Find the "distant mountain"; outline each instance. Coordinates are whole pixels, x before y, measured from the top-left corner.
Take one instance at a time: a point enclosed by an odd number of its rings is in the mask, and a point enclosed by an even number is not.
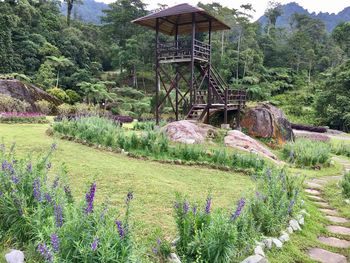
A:
[[[93,0],[83,0],[81,4],[74,4],[72,12],[72,17],[73,19],[77,19],[88,23],[99,24],[101,23],[100,18],[105,14],[101,11],[110,7],[106,4],[101,2],[97,2]],[[61,7],[61,11],[65,16],[67,12],[67,6],[65,2],[62,2]]]
[[[277,27],[289,27],[291,18],[294,13],[305,14],[317,19],[321,20],[325,23],[327,31],[331,32],[340,22],[350,21],[350,6],[346,8],[342,11],[337,14],[325,12],[325,13],[321,12],[316,14],[316,12],[310,13],[305,9],[298,4],[294,2],[288,4],[282,5],[283,15],[278,18],[276,23]],[[267,24],[267,19],[264,15],[257,20],[264,26]]]

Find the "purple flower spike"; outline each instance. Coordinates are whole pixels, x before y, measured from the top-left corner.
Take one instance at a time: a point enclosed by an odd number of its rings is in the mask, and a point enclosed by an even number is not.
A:
[[[94,253],[96,251],[98,247],[99,239],[98,238],[94,238],[93,242],[91,244],[91,249]]]
[[[53,262],[53,257],[51,252],[45,243],[40,243],[37,248],[37,250],[41,255],[43,258],[49,262]]]
[[[28,163],[27,166],[27,170],[30,174],[32,171],[32,163]]]
[[[130,191],[127,193],[126,200],[126,204],[127,204],[132,200],[134,196],[133,197],[133,193],[134,192]]]
[[[244,209],[245,203],[246,203],[244,198],[241,198],[238,203],[237,209],[236,209],[235,213],[232,214],[231,219],[233,221],[237,219],[240,215],[242,211],[243,207]]]
[[[189,210],[189,205],[188,201],[185,201],[183,205],[183,210],[184,214],[188,214],[187,213]]]
[[[96,187],[96,183],[93,183],[90,188],[90,190],[87,194],[86,192],[86,196],[85,200],[86,198],[87,207],[85,209],[85,213],[88,214],[92,213],[93,211],[93,204],[95,195]]]
[[[119,235],[122,240],[125,236],[125,230],[123,226],[121,221],[119,220],[117,220],[116,223],[118,230]]]
[[[54,208],[54,213],[56,225],[56,227],[60,228],[61,226],[62,228],[63,222],[63,218],[62,207],[60,205],[56,205],[55,203]]]
[[[58,187],[59,181],[59,177],[57,176],[53,182],[52,188],[54,189]]]
[[[14,175],[11,177],[11,179],[14,184],[18,184],[20,181],[19,177],[18,177]]]
[[[46,201],[46,202],[51,203],[52,202],[52,198],[50,194],[48,193],[46,193],[45,192],[44,197]]]
[[[208,196],[206,202],[205,212],[206,214],[210,214],[211,207],[212,201],[212,197]]]
[[[288,213],[291,214],[292,213],[295,202],[294,198],[292,201],[291,199],[288,209]]]
[[[197,213],[197,207],[195,204],[192,208],[192,212],[195,216]]]
[[[40,179],[38,178],[36,178],[33,182],[33,195],[36,200],[40,202],[41,200],[41,192],[40,187],[41,187],[40,183]]]
[[[54,251],[54,252],[58,253],[59,252],[60,242],[59,237],[58,239],[57,233],[56,235],[55,233],[51,235],[51,244]]]

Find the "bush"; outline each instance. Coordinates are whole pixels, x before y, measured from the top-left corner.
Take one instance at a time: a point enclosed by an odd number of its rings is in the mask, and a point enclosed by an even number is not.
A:
[[[0,113],[0,123],[47,123],[48,121],[46,118],[46,116],[39,113],[27,113],[3,112],[5,113]]]
[[[67,89],[65,92],[69,99],[69,103],[73,104],[81,100],[81,96],[75,91],[70,89]]]
[[[26,112],[29,107],[29,105],[28,103],[17,99],[7,95],[0,94],[0,112]]]
[[[57,108],[58,114],[61,115],[65,116],[71,114],[73,114],[75,110],[74,106],[64,103],[60,105]]]
[[[66,102],[70,101],[68,96],[64,90],[56,87],[53,88],[47,90],[47,91],[50,95],[54,96],[60,100]]]
[[[350,198],[350,172],[346,172],[348,173],[345,173],[343,178],[341,182],[343,196],[346,198]]]
[[[50,114],[51,110],[52,110],[52,106],[51,103],[45,100],[38,100],[40,101],[36,101],[35,104],[39,111],[44,114],[46,115]]]
[[[345,156],[350,157],[350,144],[347,144],[343,142],[341,143],[333,143],[331,147],[332,154],[333,153],[337,155],[341,155]]]
[[[331,149],[330,145],[324,142],[318,142],[305,139],[299,139],[294,142],[290,142],[286,144],[282,150],[283,155],[285,159],[289,162],[294,164],[299,167],[307,167],[319,165],[325,165],[329,164],[330,158]]]
[[[71,195],[70,189],[66,182],[65,169],[60,169],[61,173],[53,180],[49,179],[48,174],[51,168],[50,158],[57,145],[52,145],[50,152],[37,160],[15,158],[13,147],[8,151],[1,144],[0,159],[2,166],[0,173],[0,230],[5,234],[5,238],[9,238],[18,244],[25,246],[37,245],[38,256],[45,262],[111,262],[111,258],[117,262],[130,262],[132,253],[131,232],[128,221],[130,201],[133,197],[132,192],[128,193],[126,200],[126,212],[123,218],[119,215],[115,216],[116,211],[106,206],[95,206],[94,201],[96,188],[96,184],[92,183],[85,196],[85,200],[77,203]]]

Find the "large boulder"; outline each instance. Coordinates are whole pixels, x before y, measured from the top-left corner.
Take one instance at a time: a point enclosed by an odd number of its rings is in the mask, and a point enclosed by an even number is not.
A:
[[[31,84],[26,83],[16,79],[0,79],[0,94],[8,95],[14,98],[27,102],[30,106],[29,111],[35,112],[39,110],[34,103],[39,100],[45,100],[57,106],[63,103],[58,99],[39,88]]]
[[[161,131],[165,132],[171,141],[184,143],[188,144],[203,143],[207,138],[211,138],[215,137],[216,132],[214,127],[210,125],[205,124],[187,120],[182,120],[180,121],[172,122],[163,127]]]
[[[291,124],[286,117],[282,111],[276,107],[270,104],[266,103],[262,103],[255,107],[247,109],[245,113],[242,117],[240,124],[242,128],[246,129],[248,134],[251,136],[261,138],[271,138],[275,140],[278,144],[282,144],[288,141],[294,140],[294,136]]]
[[[277,161],[277,157],[267,148],[259,142],[256,140],[252,138],[237,130],[233,130],[228,132],[226,137],[224,139],[225,146],[231,147],[249,152],[252,152]]]

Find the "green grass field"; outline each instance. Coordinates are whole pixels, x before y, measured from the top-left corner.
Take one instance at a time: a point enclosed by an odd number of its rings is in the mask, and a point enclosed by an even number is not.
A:
[[[75,196],[82,199],[89,183],[95,180],[97,184],[97,200],[101,202],[107,200],[113,205],[118,207],[123,205],[125,194],[130,190],[134,191],[135,198],[132,207],[133,220],[136,237],[144,239],[157,233],[161,230],[167,237],[174,237],[175,229],[172,213],[173,204],[176,192],[180,192],[195,200],[204,201],[208,193],[212,193],[214,200],[214,207],[234,208],[238,199],[253,193],[254,183],[247,175],[204,168],[200,167],[163,164],[156,162],[133,159],[123,155],[96,149],[73,142],[47,136],[45,132],[49,125],[20,124],[14,125],[8,125],[0,124],[0,138],[8,145],[16,141],[16,152],[20,157],[30,153],[45,153],[53,142],[57,142],[58,148],[52,161],[57,169],[60,163],[64,163],[69,171],[69,181]]]

